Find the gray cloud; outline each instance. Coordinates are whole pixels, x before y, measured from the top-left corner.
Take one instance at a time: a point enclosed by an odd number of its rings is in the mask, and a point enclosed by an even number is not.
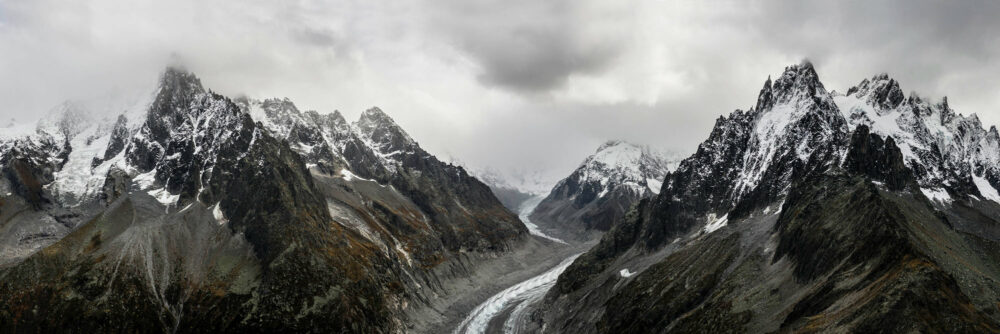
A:
[[[547,1],[512,1],[491,0],[487,1],[446,1],[434,3],[430,20],[432,31],[439,33],[453,41],[456,47],[467,53],[482,69],[478,76],[482,83],[500,87],[518,92],[539,93],[563,87],[569,76],[576,74],[590,74],[601,70],[612,62],[622,49],[627,32],[622,26],[629,22],[628,12],[590,14],[583,2],[569,0]],[[615,22],[610,29],[600,26],[602,22]]]
[[[886,72],[898,79],[905,90],[935,99],[946,95],[957,112],[979,114],[986,124],[1000,124],[1000,19],[1000,3],[989,1],[804,1],[782,0],[736,1],[497,1],[421,0],[397,2],[343,1],[250,1],[37,0],[33,1],[0,1],[0,91],[0,118],[32,119],[65,100],[130,89],[153,81],[172,53],[180,54],[207,86],[223,94],[290,97],[303,109],[340,110],[350,119],[374,104],[384,108],[431,153],[454,157],[473,166],[494,166],[501,169],[544,170],[556,177],[564,175],[607,138],[621,138],[688,153],[707,136],[716,116],[751,106],[764,79],[805,58],[813,60],[826,87],[842,91],[876,73]]]

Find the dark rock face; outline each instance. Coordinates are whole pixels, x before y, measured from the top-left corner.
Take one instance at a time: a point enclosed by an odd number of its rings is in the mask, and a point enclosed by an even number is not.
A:
[[[220,156],[239,156],[242,150],[224,147],[236,137],[250,141],[254,128],[248,117],[229,99],[204,90],[199,79],[190,73],[175,69],[169,69],[162,75],[159,93],[153,101],[145,122],[134,137],[126,152],[126,161],[142,172],[155,170],[155,180],[163,184],[170,193],[178,193],[182,199],[193,198],[199,194],[204,186],[212,177],[215,163]]]
[[[605,312],[592,331],[604,333],[639,332],[713,332],[728,333],[788,331],[941,332],[992,332],[999,329],[995,315],[991,315],[992,299],[976,301],[961,288],[957,277],[975,277],[977,289],[987,286],[995,272],[985,275],[968,268],[957,272],[927,254],[919,237],[910,236],[906,230],[918,227],[940,231],[947,226],[934,217],[927,202],[918,210],[901,203],[914,200],[885,193],[859,178],[841,177],[818,177],[797,184],[791,191],[774,228],[778,243],[772,257],[763,245],[746,248],[740,244],[747,241],[749,226],[733,233],[713,234],[704,240],[679,249],[630,280],[623,280],[605,304]],[[966,252],[962,258],[977,257]]]
[[[892,190],[901,190],[915,181],[909,170],[903,162],[903,156],[893,139],[889,137],[884,141],[878,135],[870,134],[867,126],[862,125],[857,128],[853,134],[850,146],[844,162],[844,168],[854,173],[868,176],[875,180],[883,182]],[[913,189],[917,188],[914,183]]]

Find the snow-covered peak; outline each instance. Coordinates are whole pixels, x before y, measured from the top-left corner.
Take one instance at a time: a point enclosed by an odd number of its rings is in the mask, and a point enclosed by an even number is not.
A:
[[[355,127],[358,128],[363,135],[368,136],[384,135],[386,140],[393,139],[400,139],[412,144],[413,141],[406,132],[401,129],[392,118],[378,107],[373,107],[366,110],[360,115],[359,120],[355,123]]]
[[[676,163],[676,159],[670,160],[661,152],[656,151],[645,145],[640,145],[620,140],[609,140],[603,144],[584,162],[582,166],[591,165],[601,165],[606,168],[621,169],[634,169],[643,174],[650,175],[659,174],[663,172],[664,168]]]
[[[601,190],[597,197],[601,197],[619,188],[644,196],[651,193],[658,193],[664,177],[673,162],[660,153],[652,150],[648,147],[634,144],[619,140],[610,140],[601,145],[596,152],[585,160],[571,177],[576,177],[575,182],[582,184],[597,184]]]
[[[261,122],[267,129],[280,138],[287,138],[294,127],[300,124],[304,121],[298,109],[290,99],[286,98],[281,99],[277,98],[271,98],[259,100],[242,97],[235,100],[235,103],[243,110],[249,114],[254,121]]]
[[[820,104],[828,102],[830,96],[821,82],[812,64],[808,60],[800,64],[786,67],[783,73],[772,83],[769,77],[759,95],[755,110],[766,110],[781,104],[801,104],[805,102],[812,102]]]
[[[378,107],[373,107],[363,112],[357,122],[353,125],[359,135],[367,144],[385,157],[390,157],[400,154],[413,153],[417,144],[403,129],[396,124],[394,120],[390,117]]]
[[[638,200],[658,194],[663,188],[663,180],[667,176],[669,167],[673,162],[647,147],[618,140],[612,140],[602,144],[594,154],[586,158],[576,170],[567,177],[559,181],[531,213],[532,220],[563,224],[570,224],[588,229],[606,230]]]
[[[810,62],[787,67],[773,84],[769,78],[760,92],[756,108],[748,112],[736,111],[727,119],[722,117],[716,126],[721,132],[749,130],[747,143],[731,143],[735,145],[746,145],[744,153],[740,160],[737,184],[733,197],[738,200],[763,182],[766,174],[770,173],[782,178],[790,177],[789,161],[796,160],[804,162],[815,152],[846,141],[847,125],[834,103],[832,95],[824,87]]]

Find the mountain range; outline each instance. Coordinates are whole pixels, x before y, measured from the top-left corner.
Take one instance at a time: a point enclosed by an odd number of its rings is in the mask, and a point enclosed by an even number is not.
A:
[[[155,89],[123,110],[88,110],[86,104],[68,103],[56,110],[35,129],[0,140],[0,191],[0,256],[0,327],[4,331],[153,332],[270,331],[398,332],[415,325],[410,315],[432,313],[448,300],[450,282],[467,276],[476,270],[479,260],[529,243],[525,226],[497,200],[487,186],[457,166],[442,162],[424,150],[383,111],[372,107],[351,124],[337,113],[300,112],[289,99],[231,99],[206,89],[194,74],[173,66],[162,73]],[[101,120],[89,116],[104,113],[118,116]]]
[[[165,69],[148,93],[112,102],[72,101],[61,104],[34,126],[8,126],[0,131],[0,332],[321,332],[384,333],[458,331],[481,332],[612,333],[679,332],[718,333],[826,332],[1000,332],[1000,135],[995,127],[985,128],[977,116],[956,113],[945,98],[935,101],[904,92],[888,74],[874,75],[842,93],[826,89],[812,63],[802,62],[765,81],[752,108],[720,116],[695,152],[684,159],[620,140],[607,141],[555,186],[529,174],[513,177],[489,168],[471,171],[430,154],[383,110],[373,106],[351,123],[341,113],[301,110],[288,98],[225,97],[203,86],[199,77],[177,66]]]
[[[788,67],[776,80],[767,79],[753,108],[718,118],[707,140],[665,178],[660,194],[640,201],[593,248],[581,256],[562,273],[536,313],[536,326],[544,326],[547,332],[598,333],[647,332],[995,332],[1000,330],[1000,262],[999,205],[994,195],[1000,187],[997,171],[1000,138],[995,127],[984,129],[977,117],[956,114],[945,99],[935,103],[914,94],[905,96],[896,81],[881,73],[842,93],[827,91],[810,62]]]

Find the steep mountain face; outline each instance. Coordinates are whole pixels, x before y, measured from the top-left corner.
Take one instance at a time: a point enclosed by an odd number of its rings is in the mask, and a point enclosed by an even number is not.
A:
[[[388,116],[377,107],[365,111],[353,126],[360,138],[368,144],[395,176],[388,183],[412,200],[436,224],[434,228],[440,233],[443,244],[450,252],[468,249],[502,249],[505,241],[528,232],[515,215],[503,207],[487,186],[468,174],[463,168],[445,163],[425,151]]]
[[[876,332],[994,332],[1000,327],[998,268],[997,202],[985,199],[969,179],[996,166],[988,159],[996,153],[988,134],[972,117],[955,116],[943,103],[934,107],[915,98],[902,98],[894,82],[882,75],[864,82],[844,96],[826,91],[809,63],[789,67],[775,82],[767,81],[753,110],[735,112],[718,120],[708,139],[668,177],[658,197],[641,200],[593,249],[578,258],[558,279],[537,319],[547,332],[734,332],[817,331]],[[921,125],[941,132],[917,134]],[[944,189],[948,200],[942,201],[935,189]],[[968,174],[962,174],[962,161],[969,163]],[[890,128],[885,124],[915,124]],[[887,128],[909,134],[888,133]],[[852,101],[854,109],[843,110]]]
[[[566,230],[608,230],[616,219],[623,217],[625,212],[632,204],[640,199],[654,195],[659,192],[664,178],[673,162],[662,155],[645,147],[621,141],[608,141],[600,146],[594,154],[590,156],[568,177],[558,182],[548,195],[542,200],[531,214],[531,220],[538,224]]]
[[[300,112],[290,100],[269,99],[262,101],[244,99],[240,102],[247,112],[261,118],[261,124],[277,137],[287,140],[292,148],[301,154],[310,166],[314,165],[325,174],[350,181],[369,182],[387,188],[377,190],[378,194],[368,194],[369,187],[354,187],[354,191],[360,192],[363,197],[382,199],[360,210],[370,212],[381,212],[393,223],[368,228],[389,231],[388,239],[397,239],[403,243],[401,248],[409,250],[422,265],[430,267],[448,258],[448,252],[499,250],[507,249],[509,242],[526,233],[522,223],[493,196],[488,187],[468,174],[460,167],[444,163],[428,153],[386,114],[378,108],[367,109],[354,124],[348,124],[339,112],[321,115],[313,111]]]
[[[289,100],[233,100],[206,90],[193,74],[170,67],[148,99],[118,117],[86,122],[74,118],[77,112],[59,113],[75,120],[50,122],[29,136],[0,140],[0,167],[4,172],[0,202],[3,266],[0,273],[0,327],[4,331],[71,330],[85,332],[315,331],[320,328],[337,332],[402,332],[407,325],[407,313],[427,307],[440,295],[449,293],[442,283],[473,269],[469,259],[510,248],[527,234],[523,225],[495,199],[486,187],[459,168],[442,163],[422,149],[380,110],[367,111],[356,124],[348,124],[339,113],[299,112]],[[391,154],[387,150],[407,150],[406,154]]]

